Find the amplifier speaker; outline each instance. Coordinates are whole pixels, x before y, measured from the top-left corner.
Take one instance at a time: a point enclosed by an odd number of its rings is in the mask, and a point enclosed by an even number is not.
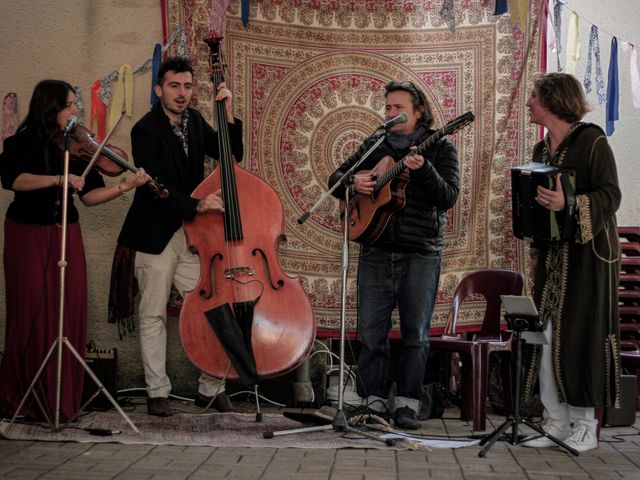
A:
[[[606,426],[629,426],[634,424],[636,419],[635,403],[636,395],[636,377],[633,375],[621,375],[621,408],[618,409],[610,407],[604,409],[603,424]]]
[[[117,391],[117,348],[109,350],[88,350],[85,357],[85,362],[115,400]],[[112,404],[104,394],[100,392],[85,409],[104,411],[112,408]],[[83,405],[98,389],[98,387],[89,374],[85,372],[82,403]]]

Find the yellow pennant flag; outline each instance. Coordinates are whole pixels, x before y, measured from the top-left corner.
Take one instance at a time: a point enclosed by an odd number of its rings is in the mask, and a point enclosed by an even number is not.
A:
[[[581,44],[579,34],[579,15],[573,11],[569,21],[567,46],[566,51],[566,66],[564,70],[566,73],[575,74],[577,60],[580,58],[580,54]]]
[[[518,26],[521,32],[525,32],[528,12],[529,4],[528,0],[509,0],[509,6],[510,20],[513,24]]]
[[[111,104],[111,108],[109,116],[109,128],[113,128],[120,116],[122,112],[126,112],[127,116],[132,116],[133,88],[133,76],[131,66],[127,64],[120,67]]]

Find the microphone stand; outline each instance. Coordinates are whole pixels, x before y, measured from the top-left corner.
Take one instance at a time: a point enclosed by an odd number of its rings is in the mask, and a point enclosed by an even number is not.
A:
[[[349,262],[349,244],[348,244],[350,185],[353,181],[353,176],[358,167],[370,156],[385,139],[392,125],[385,126],[385,132],[341,178],[306,212],[298,218],[298,223],[303,224],[318,207],[340,186],[344,186],[345,197],[342,258],[340,332],[339,361],[338,399],[337,410],[331,424],[274,432],[263,432],[263,438],[273,438],[274,436],[330,430],[342,432],[347,431],[353,432],[374,440],[382,442],[389,446],[395,446],[395,439],[383,439],[370,433],[361,431],[349,426],[343,407],[344,369],[344,357],[346,330],[346,310],[347,278]]]
[[[70,135],[74,129],[70,128],[64,130],[64,164],[62,213],[61,236],[61,251],[58,266],[60,271],[59,284],[58,334],[21,401],[7,428],[7,433],[19,415],[29,395],[33,395],[44,417],[54,432],[61,431],[60,420],[61,387],[62,383],[62,362],[63,346],[67,347],[71,353],[80,363],[86,372],[95,383],[98,389],[93,395],[66,423],[73,421],[83,409],[87,405],[101,392],[105,395],[113,406],[136,433],[141,433],[121,408],[74,347],[64,335],[64,309],[65,273],[67,264],[66,255],[67,223],[69,164],[69,151]],[[44,370],[55,350],[56,354],[56,384],[54,417],[52,422],[45,408],[34,387]]]

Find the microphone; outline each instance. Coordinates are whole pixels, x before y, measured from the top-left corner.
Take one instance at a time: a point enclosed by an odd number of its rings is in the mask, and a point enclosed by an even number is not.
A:
[[[409,118],[407,113],[406,112],[402,112],[402,113],[393,118],[386,121],[381,124],[378,129],[383,129],[387,130],[394,126],[398,124],[407,123]]]
[[[78,121],[77,115],[76,117],[72,115],[68,117],[66,124],[64,128],[64,134],[67,135],[72,132],[75,128]]]

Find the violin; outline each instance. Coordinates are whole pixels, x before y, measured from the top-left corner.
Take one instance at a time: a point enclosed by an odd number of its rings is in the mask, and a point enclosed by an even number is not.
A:
[[[70,135],[69,150],[69,155],[71,160],[90,162],[96,153],[100,152],[93,166],[101,173],[111,177],[115,177],[120,175],[127,170],[136,174],[140,169],[128,162],[128,157],[125,151],[117,147],[110,144],[104,145],[100,151],[101,144],[97,142],[93,133],[83,125],[78,124]],[[169,194],[168,190],[150,176],[147,185],[152,191],[155,196],[161,198],[167,198]],[[63,148],[64,140],[64,136],[61,131],[56,138],[59,147]]]

